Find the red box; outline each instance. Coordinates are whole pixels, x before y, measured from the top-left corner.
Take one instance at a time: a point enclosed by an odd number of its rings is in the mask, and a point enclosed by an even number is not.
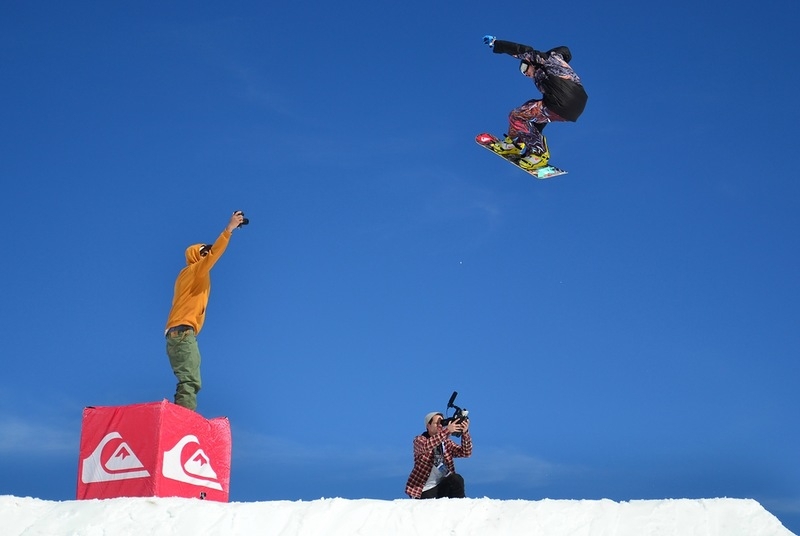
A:
[[[100,499],[122,497],[176,497],[197,498],[227,502],[229,495],[231,452],[231,433],[228,418],[206,419],[197,413],[164,400],[159,402],[112,407],[86,407],[83,413],[78,474],[77,499]]]

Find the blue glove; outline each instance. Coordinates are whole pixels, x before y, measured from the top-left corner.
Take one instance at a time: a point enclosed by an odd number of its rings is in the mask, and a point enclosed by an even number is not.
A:
[[[493,47],[496,37],[491,35],[485,35],[483,38],[484,43],[488,45],[489,47]]]

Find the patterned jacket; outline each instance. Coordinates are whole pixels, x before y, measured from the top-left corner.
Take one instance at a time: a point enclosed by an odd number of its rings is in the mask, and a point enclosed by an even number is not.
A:
[[[585,107],[588,97],[577,74],[573,70],[568,63],[572,58],[570,50],[565,46],[560,46],[545,52],[538,51],[529,46],[501,40],[495,40],[492,48],[494,53],[504,53],[536,66],[537,70],[534,76],[534,83],[542,94],[544,105],[564,119],[573,122],[581,115]]]
[[[461,446],[451,440],[448,432],[444,430],[432,437],[426,432],[414,438],[413,442],[414,458],[414,467],[409,476],[405,490],[406,494],[413,498],[420,498],[423,488],[429,477],[433,466],[433,451],[438,445],[443,444],[444,448],[443,456],[445,465],[451,473],[455,473],[454,457],[469,457],[472,453],[472,442],[468,430],[461,435]]]

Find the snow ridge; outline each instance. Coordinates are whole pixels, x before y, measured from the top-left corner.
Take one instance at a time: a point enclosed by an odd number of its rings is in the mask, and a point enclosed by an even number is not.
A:
[[[607,500],[543,500],[447,499],[420,501],[405,499],[392,500],[325,498],[312,501],[277,501],[246,503],[222,503],[179,498],[130,498],[60,502],[0,495],[0,525],[5,536],[215,536],[220,535],[329,536],[375,535],[384,536],[515,536],[793,536],[791,532],[757,502],[749,499],[696,499],[615,501]]]

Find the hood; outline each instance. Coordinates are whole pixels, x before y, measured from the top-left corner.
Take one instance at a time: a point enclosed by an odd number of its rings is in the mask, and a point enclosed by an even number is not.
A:
[[[194,244],[188,247],[185,251],[185,255],[187,266],[193,264],[197,262],[201,259],[200,253],[200,249],[204,244],[200,243],[198,244]]]

